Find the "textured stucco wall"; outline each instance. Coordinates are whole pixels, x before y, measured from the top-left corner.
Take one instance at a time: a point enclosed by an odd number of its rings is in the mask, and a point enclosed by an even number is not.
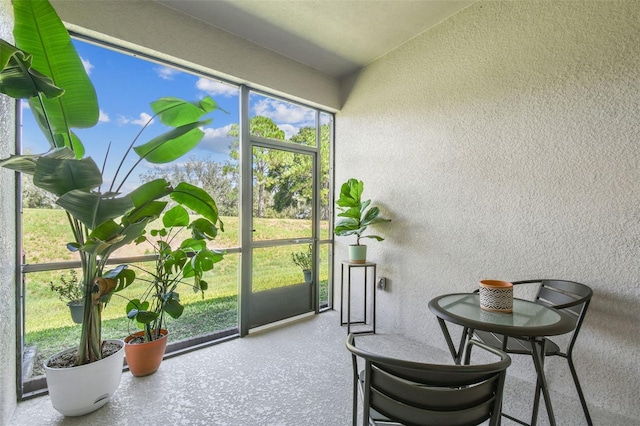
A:
[[[15,310],[15,214],[15,204],[14,189],[15,172],[0,168],[0,230],[0,286],[0,371],[0,425],[8,424],[16,405],[16,365],[15,342],[16,331]],[[0,158],[5,158],[14,153],[15,103],[13,99],[0,94]],[[0,0],[0,38],[7,40],[12,40],[12,10],[10,0]]]
[[[145,48],[157,57],[178,62],[182,60],[188,65],[206,71],[213,71],[218,75],[238,83],[246,83],[255,88],[267,89],[271,92],[312,103],[317,106],[335,110],[341,107],[340,87],[337,79],[271,51],[263,48],[197,20],[183,15],[150,0],[125,1],[115,0],[92,1],[88,0],[51,0],[63,21],[91,31],[87,34],[103,39],[110,37],[118,44],[123,40],[134,45],[136,49]]]
[[[596,292],[576,349],[576,362],[589,403],[640,419],[637,388],[640,382],[639,339],[640,273],[640,2],[630,0],[618,2],[574,1],[479,1],[369,66],[344,86],[352,90],[336,120],[336,183],[353,176],[365,181],[365,196],[375,200],[394,221],[377,229],[388,238],[382,243],[369,243],[370,259],[379,263],[379,275],[389,277],[389,291],[378,293],[378,319],[381,330],[398,331],[444,348],[444,339],[426,303],[442,293],[472,291],[480,279],[561,278],[585,282]],[[575,396],[566,362],[558,357],[548,359],[547,368],[551,389]],[[346,258],[348,239],[337,238],[336,259]],[[509,373],[526,375],[527,368],[514,368]],[[339,266],[335,277],[339,287]]]

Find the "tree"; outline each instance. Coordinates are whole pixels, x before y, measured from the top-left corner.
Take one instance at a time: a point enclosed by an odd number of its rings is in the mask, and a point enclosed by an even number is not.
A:
[[[288,184],[281,185],[280,190],[286,189],[295,192],[292,194],[282,194],[278,197],[283,200],[303,200],[310,205],[312,199],[311,172],[311,158],[303,155],[303,160],[296,163],[290,171],[285,175],[285,179],[289,180]],[[319,188],[321,211],[320,216],[321,220],[327,220],[330,212],[329,200],[330,182],[329,166],[330,164],[330,151],[331,129],[329,124],[323,124],[320,128],[320,168],[321,174]],[[289,141],[303,145],[316,146],[316,131],[315,127],[303,127]]]
[[[281,156],[279,152],[266,148],[255,147],[253,151],[253,178],[257,191],[254,193],[256,198],[255,201],[256,216],[261,218],[265,216],[266,195],[265,191],[270,184],[270,171]],[[250,131],[251,135],[265,138],[280,140],[285,140],[285,133],[269,118],[262,116],[254,116],[250,121]],[[231,145],[230,155],[233,160],[239,160],[239,141],[237,138]],[[239,138],[239,126],[234,123],[228,133],[229,136]],[[226,166],[230,167],[230,163]]]
[[[140,176],[141,182],[148,182],[158,178],[163,178],[172,182],[178,182],[183,181],[202,188],[212,196],[216,201],[219,210],[219,214],[225,216],[238,216],[238,185],[237,176],[225,171],[225,166],[221,163],[213,161],[210,157],[204,158],[199,158],[192,156],[185,162],[172,164],[170,168],[156,166]]]

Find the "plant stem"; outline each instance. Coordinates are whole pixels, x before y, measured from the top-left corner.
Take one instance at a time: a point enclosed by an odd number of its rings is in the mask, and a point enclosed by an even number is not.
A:
[[[154,116],[149,119],[138,133],[129,146],[122,157],[122,158],[114,175],[109,191],[110,192],[112,191],[118,175],[123,165],[126,158],[130,152],[136,142],[140,136],[157,115],[156,113]],[[130,174],[139,162],[139,160],[131,169],[125,177],[120,185],[116,191],[118,192]]]

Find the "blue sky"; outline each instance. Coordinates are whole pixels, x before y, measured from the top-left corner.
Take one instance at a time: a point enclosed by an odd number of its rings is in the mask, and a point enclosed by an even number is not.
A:
[[[113,170],[121,158],[124,151],[152,115],[150,103],[161,97],[172,96],[191,101],[200,99],[207,95],[211,96],[226,113],[217,111],[209,115],[214,121],[203,129],[206,137],[187,157],[194,155],[220,162],[228,160],[229,146],[233,139],[226,135],[232,124],[238,122],[238,89],[234,86],[180,71],[135,57],[74,39],[74,44],[97,91],[100,110],[100,122],[92,129],[77,129],[76,132],[85,146],[87,156],[91,156],[101,167],[109,142],[111,146],[109,166],[105,174],[105,181],[113,176]],[[251,115],[263,115],[274,120],[288,137],[295,135],[300,127],[313,125],[313,110],[257,94],[250,96]],[[49,146],[34,121],[27,105],[24,101],[22,145],[23,152],[40,153],[45,152]],[[136,145],[146,142],[166,128],[156,121],[145,130]],[[148,165],[143,162],[134,172],[127,186],[135,184],[138,176],[143,173]],[[130,164],[136,159],[134,154]]]

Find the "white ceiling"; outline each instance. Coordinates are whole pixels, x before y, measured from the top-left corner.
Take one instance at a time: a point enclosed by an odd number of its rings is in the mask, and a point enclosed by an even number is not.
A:
[[[155,0],[159,3],[212,25],[263,47],[269,49],[335,77],[346,75],[372,62],[469,5],[475,0],[325,0]]]

